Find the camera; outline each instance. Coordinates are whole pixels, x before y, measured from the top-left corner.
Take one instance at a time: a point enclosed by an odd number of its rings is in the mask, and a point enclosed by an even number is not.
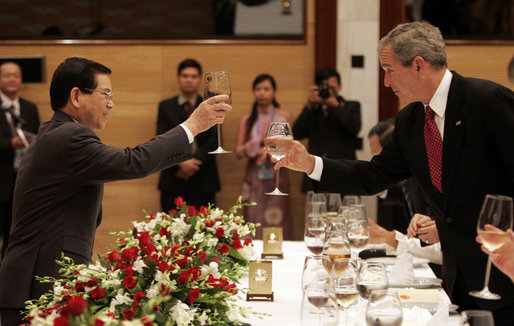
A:
[[[330,97],[332,95],[331,92],[331,88],[328,84],[327,81],[323,81],[323,83],[317,86],[319,87],[316,90],[318,91],[319,95],[322,99],[326,99]]]

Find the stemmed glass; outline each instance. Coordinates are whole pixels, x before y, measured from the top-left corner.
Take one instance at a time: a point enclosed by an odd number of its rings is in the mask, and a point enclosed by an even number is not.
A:
[[[304,293],[308,285],[317,282],[328,282],[331,276],[332,268],[332,262],[330,258],[326,256],[316,255],[308,255],[305,259],[302,274],[302,289]]]
[[[505,196],[487,194],[484,200],[477,225],[477,232],[484,246],[491,252],[502,246],[507,240],[506,230],[512,229],[513,221],[513,205],[512,198]],[[495,300],[501,299],[500,295],[490,292],[488,286],[491,267],[491,257],[488,256],[484,286],[481,291],[469,291],[470,295],[484,299]]]
[[[350,207],[352,212],[351,217],[351,219],[355,219],[366,220],[366,208],[364,204],[351,204]]]
[[[231,102],[231,89],[229,77],[227,71],[219,71],[217,72],[206,72],[204,79],[204,100],[217,95],[226,94],[230,97],[227,102],[229,105]],[[231,151],[227,151],[222,148],[221,134],[221,126],[219,123],[217,126],[218,140],[218,148],[215,150],[208,153],[211,154],[220,154],[231,153]]]
[[[355,195],[344,195],[342,202],[342,205],[345,206],[350,206],[356,204],[361,204],[361,201],[359,196]]]
[[[336,300],[338,304],[344,308],[345,316],[345,324],[348,324],[348,307],[354,303],[355,303],[359,296],[359,293],[356,287],[356,279],[358,271],[358,260],[346,258],[335,258],[332,264]]]
[[[387,273],[385,267],[383,263],[373,262],[363,262],[359,268],[359,272],[357,276],[356,284],[362,298],[368,300],[373,290],[386,290],[388,287],[388,282]]]
[[[461,319],[461,326],[494,326],[494,320],[491,311],[479,310],[466,310],[461,313],[462,321]]]
[[[312,326],[316,319],[319,326],[323,324],[336,325],[338,324],[339,313],[337,308],[337,304],[334,301],[334,289],[331,282],[314,282],[307,285],[303,297],[301,311],[301,315],[302,325],[307,326]],[[312,308],[316,309],[314,312]]]
[[[382,290],[373,290],[369,299],[366,311],[366,322],[368,326],[382,325],[395,326],[399,326],[402,324],[403,316],[402,307],[397,292]]]
[[[370,235],[367,223],[365,220],[350,220],[347,224],[347,228],[348,236],[350,247],[352,251],[353,258],[358,258],[360,252],[366,247],[369,242]]]
[[[275,160],[279,161],[286,156],[289,149],[287,147],[279,145],[281,139],[288,140],[292,139],[292,132],[289,123],[283,122],[271,122],[268,128],[265,141],[267,149],[269,153]],[[271,192],[265,193],[267,195],[275,195],[286,196],[289,194],[284,193],[279,190],[279,168],[276,171],[276,185],[275,189]],[[273,142],[269,142],[272,138]],[[278,139],[279,141],[275,140]]]
[[[341,195],[338,193],[326,193],[326,198],[327,212],[332,215],[337,215],[338,210],[339,208],[342,204]]]
[[[322,253],[324,244],[326,221],[326,207],[324,202],[312,202],[307,204],[306,219],[305,231],[304,236],[304,240],[307,247],[312,253],[318,255]]]

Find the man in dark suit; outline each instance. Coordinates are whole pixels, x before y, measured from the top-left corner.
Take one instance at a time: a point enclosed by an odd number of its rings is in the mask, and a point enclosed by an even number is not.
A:
[[[316,155],[333,159],[356,159],[355,150],[361,148],[360,141],[357,135],[361,128],[361,118],[360,103],[356,101],[347,101],[339,94],[342,88],[340,74],[332,68],[322,68],[316,73],[315,80],[316,85],[312,86],[305,106],[293,126],[293,134],[296,139],[308,138],[309,142],[309,152]],[[302,192],[312,191],[312,184],[305,176],[302,185]]]
[[[30,144],[39,127],[39,117],[37,108],[35,104],[23,98],[19,97],[19,92],[22,86],[22,71],[19,65],[13,62],[6,62],[0,65],[0,106],[2,110],[0,112],[0,181],[0,224],[0,228],[3,239],[1,253],[3,258],[8,243],[12,211],[12,203],[14,187],[17,171],[22,158],[25,152],[25,144],[18,134],[16,128],[23,130],[25,139]]]
[[[220,183],[216,163],[216,155],[211,155],[207,153],[217,148],[217,127],[214,126],[208,130],[199,134],[192,145],[193,157],[161,172],[158,187],[161,191],[161,202],[162,210],[166,212],[175,207],[174,199],[181,195],[189,205],[193,205],[197,207],[206,206],[210,203],[215,204],[215,193],[220,190]],[[195,59],[186,59],[179,64],[177,74],[180,94],[159,103],[157,126],[157,134],[161,134],[175,127],[187,119],[197,106],[202,102],[202,98],[198,93],[202,79],[202,67]]]
[[[283,141],[282,145],[291,147],[288,156],[277,163],[276,168],[283,166],[308,173],[315,180],[320,180],[316,185],[320,191],[340,191],[345,193],[366,194],[377,193],[400,181],[413,176],[421,186],[433,209],[443,253],[444,279],[449,296],[462,309],[487,309],[493,311],[496,326],[514,325],[514,284],[493,266],[489,286],[492,292],[501,294],[502,299],[497,301],[480,299],[468,295],[469,290],[479,290],[483,287],[487,258],[475,241],[477,220],[485,195],[490,193],[514,196],[514,93],[507,88],[489,81],[472,78],[465,78],[447,69],[444,41],[438,29],[426,22],[415,22],[397,26],[379,42],[379,59],[385,74],[384,84],[392,89],[403,103],[411,103],[398,113],[392,142],[370,161],[336,161],[312,156],[298,141]]]
[[[13,219],[10,242],[0,269],[0,302],[2,326],[20,325],[20,312],[26,300],[38,298],[52,286],[35,281],[35,275],[58,277],[58,266],[55,262],[63,254],[74,259],[75,263],[88,263],[91,259],[95,231],[101,221],[101,208],[104,182],[140,178],[191,158],[191,143],[197,134],[224,120],[225,111],[230,109],[227,95],[216,96],[202,103],[183,124],[149,141],[132,148],[119,148],[103,144],[92,129],[104,129],[110,111],[114,108],[112,88],[110,78],[110,69],[98,63],[82,58],[69,58],[59,65],[53,76],[50,89],[51,105],[55,113],[51,120],[41,125],[37,138],[27,151],[18,173],[14,196]]]

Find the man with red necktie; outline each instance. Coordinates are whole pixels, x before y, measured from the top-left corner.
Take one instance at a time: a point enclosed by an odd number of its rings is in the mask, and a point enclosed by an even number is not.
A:
[[[403,103],[410,103],[398,113],[392,142],[386,145],[380,155],[375,155],[371,161],[356,161],[323,159],[309,154],[301,143],[294,141],[283,142],[283,146],[291,146],[288,156],[277,163],[275,168],[285,167],[307,173],[318,191],[368,195],[377,193],[411,176],[421,185],[434,212],[443,254],[444,279],[449,296],[462,309],[487,309],[493,312],[496,326],[514,325],[514,286],[511,280],[493,267],[489,287],[492,292],[500,294],[503,298],[497,301],[480,299],[470,296],[468,291],[483,289],[487,258],[475,241],[477,220],[484,197],[488,193],[514,196],[514,95],[510,89],[490,81],[464,77],[447,69],[445,44],[439,29],[426,22],[415,22],[399,25],[381,40],[378,47],[380,63],[385,72],[384,85],[390,87]]]

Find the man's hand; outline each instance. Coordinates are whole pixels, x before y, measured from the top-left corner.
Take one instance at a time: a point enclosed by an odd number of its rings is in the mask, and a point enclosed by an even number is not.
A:
[[[286,157],[283,158],[275,164],[274,169],[278,169],[282,167],[286,167],[290,169],[310,174],[314,171],[315,160],[314,156],[308,153],[305,147],[299,142],[292,139],[282,138],[268,138],[264,140],[266,145],[271,145],[280,146],[288,149],[288,153]]]
[[[439,238],[437,228],[435,222],[428,216],[416,213],[412,218],[409,226],[407,231],[410,238],[418,236],[421,240],[428,244],[433,244],[439,242]]]
[[[21,149],[25,148],[25,146],[23,142],[20,137],[13,137],[11,140],[12,147],[15,149]]]
[[[310,89],[307,100],[307,106],[311,109],[316,106],[322,102],[322,100],[319,96],[318,86],[317,85],[313,85]]]
[[[487,254],[491,255],[491,260],[495,266],[508,276],[509,276],[514,283],[514,233],[512,230],[508,230],[506,233],[507,240],[501,247],[491,252],[483,245],[481,247],[482,251]],[[498,229],[491,225],[488,224],[484,226],[486,231],[501,231]],[[482,245],[482,242],[478,235],[475,240]]]
[[[199,133],[208,129],[214,125],[223,123],[226,112],[232,109],[231,105],[226,103],[229,99],[229,95],[217,95],[204,101],[196,108],[188,119],[183,123],[191,132],[195,136]]]
[[[385,243],[392,247],[396,249],[398,245],[398,241],[395,238],[395,231],[390,231],[380,226],[372,220],[368,218],[369,229],[370,237],[370,243]]]
[[[193,158],[192,159],[182,162],[178,164],[179,168],[179,169],[176,174],[177,178],[185,180],[187,180],[191,177],[199,170],[202,163],[200,160]]]

